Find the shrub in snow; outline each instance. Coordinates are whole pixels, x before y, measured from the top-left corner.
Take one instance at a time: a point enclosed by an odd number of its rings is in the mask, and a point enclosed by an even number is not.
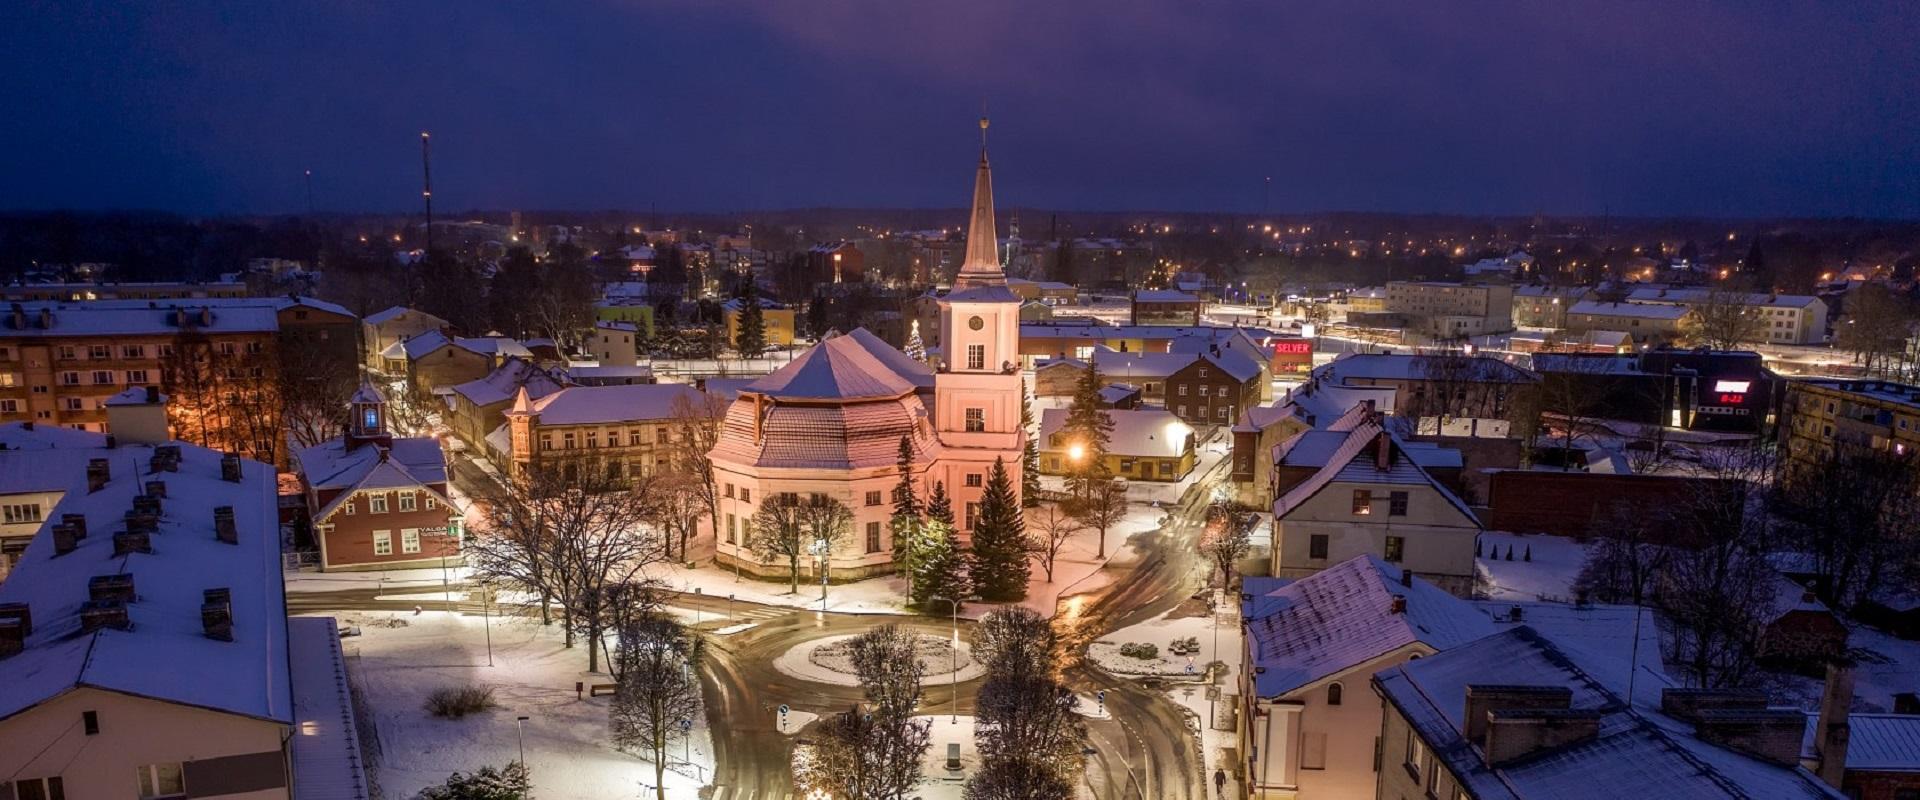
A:
[[[531,800],[530,782],[524,765],[517,761],[497,770],[489,766],[469,774],[453,773],[444,785],[427,787],[415,796],[415,800]]]
[[[1119,650],[1121,655],[1143,660],[1151,660],[1158,658],[1158,647],[1151,643],[1123,643]]]
[[[432,692],[426,700],[425,707],[433,716],[451,719],[456,719],[495,707],[492,687],[469,684],[462,686],[443,687]]]

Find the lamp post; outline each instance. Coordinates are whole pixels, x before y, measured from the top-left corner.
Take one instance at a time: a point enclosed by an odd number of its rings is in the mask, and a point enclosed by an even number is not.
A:
[[[734,594],[727,595],[728,605],[727,618],[730,626],[734,620],[733,606],[735,598]]]
[[[959,643],[957,628],[957,600],[941,596],[935,595],[929,597],[929,601],[946,601],[950,606],[952,618],[952,640],[950,644],[950,682],[952,697],[950,711],[950,723],[957,724],[957,711],[958,699],[957,682],[958,668],[957,664]]]
[[[823,615],[827,609],[828,579],[828,555],[829,543],[824,539],[816,539],[811,549],[816,557],[820,576],[820,611]]]
[[[526,767],[524,745],[524,732],[523,723],[531,718],[525,715],[516,716],[516,728],[520,755],[519,762],[524,770]]]
[[[695,615],[695,620],[694,627],[698,627],[701,621],[700,615],[701,610],[698,604],[703,596],[703,587],[694,587],[693,593],[696,597],[696,601],[693,608]]]
[[[481,587],[483,607],[483,627],[485,631],[485,636],[489,667],[495,666],[491,644],[490,613],[490,604],[491,586],[482,582]]]

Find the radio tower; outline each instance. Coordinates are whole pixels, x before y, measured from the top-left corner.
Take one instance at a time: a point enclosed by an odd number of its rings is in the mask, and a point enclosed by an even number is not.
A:
[[[425,245],[422,255],[423,260],[431,253],[432,245],[432,202],[430,156],[430,134],[423,130],[421,134],[423,169],[423,197],[425,209],[426,224]]]

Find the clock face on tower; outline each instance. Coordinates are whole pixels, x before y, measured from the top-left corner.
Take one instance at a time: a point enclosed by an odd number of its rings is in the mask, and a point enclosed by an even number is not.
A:
[[[968,326],[971,330],[978,331],[984,327],[984,320],[978,315],[970,317],[968,321]]]

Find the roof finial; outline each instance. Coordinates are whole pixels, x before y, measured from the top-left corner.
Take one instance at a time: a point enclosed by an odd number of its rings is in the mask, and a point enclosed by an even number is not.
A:
[[[983,152],[987,145],[987,132],[990,122],[989,118],[983,114],[979,121],[979,126],[981,131],[982,143]]]

